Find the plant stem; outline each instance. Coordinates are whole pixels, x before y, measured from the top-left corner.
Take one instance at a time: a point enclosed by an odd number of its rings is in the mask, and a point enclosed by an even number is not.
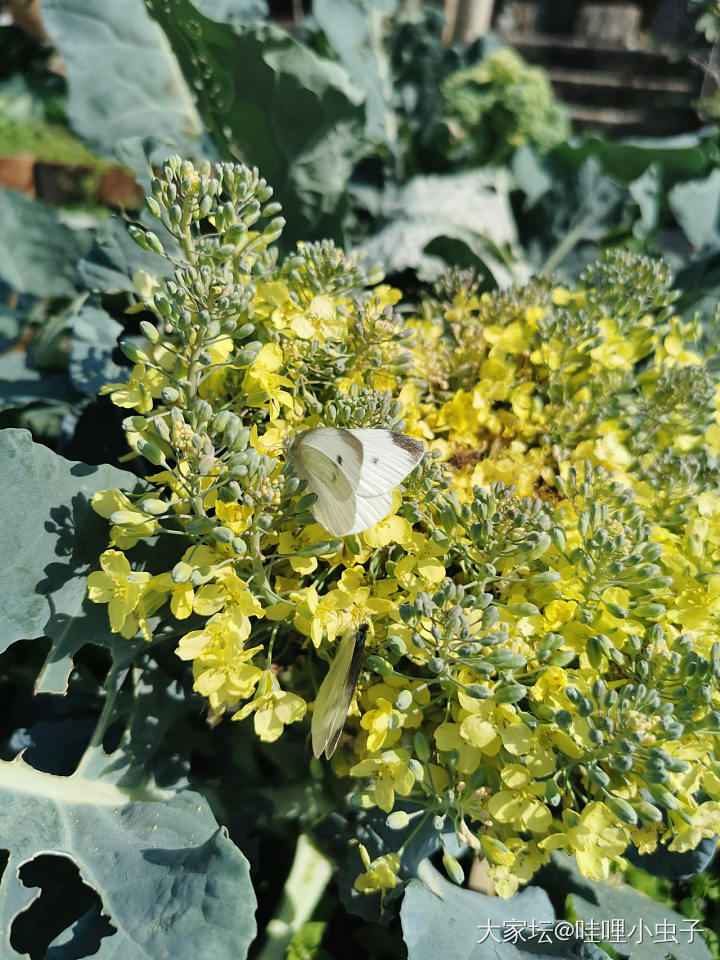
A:
[[[332,866],[329,860],[316,848],[305,834],[301,834],[298,839],[292,866],[284,887],[282,898],[276,914],[265,929],[266,941],[256,960],[284,960],[288,946],[294,935],[310,918],[327,885],[332,873]]]

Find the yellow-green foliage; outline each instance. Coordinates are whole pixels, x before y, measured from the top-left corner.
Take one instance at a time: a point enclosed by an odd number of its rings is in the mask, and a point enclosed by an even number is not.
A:
[[[128,382],[105,387],[115,404],[136,412],[125,421],[129,445],[153,464],[146,493],[102,492],[94,508],[111,521],[110,545],[88,583],[92,600],[108,603],[112,629],[130,638],[140,629],[149,639],[157,622],[192,620],[176,651],[193,666],[196,689],[208,699],[211,715],[252,716],[257,736],[271,742],[310,711],[317,687],[344,631],[369,621],[367,654],[344,737],[332,763],[338,775],[353,777],[364,804],[379,806],[397,827],[408,821],[395,797],[414,798],[440,828],[445,818],[487,858],[501,895],[511,895],[558,847],[572,852],[585,876],[603,879],[631,842],[648,852],[662,840],[681,852],[716,832],[720,814],[719,701],[720,501],[716,456],[720,449],[714,357],[695,327],[673,315],[668,271],[662,264],[620,253],[608,254],[572,291],[541,280],[506,293],[478,295],[467,277],[453,276],[414,311],[330,243],[305,245],[279,264],[273,246],[283,225],[266,183],[242,166],[199,167],[170,158],[147,204],[173,236],[174,279],[137,276],[138,306],[156,317],[141,324],[147,343],[124,348],[135,364]],[[311,499],[285,463],[284,441],[318,424],[397,427],[424,439],[432,452],[397,493],[392,515],[364,533],[334,541],[311,519]],[[135,569],[133,546],[162,530],[178,541],[177,563],[162,574]],[[387,889],[395,884],[400,860],[393,853],[367,865],[357,889]],[[134,227],[138,243],[162,253],[159,237]]]
[[[529,66],[512,48],[501,48],[479,62],[450,74],[443,83],[444,113],[451,122],[468,158],[478,163],[503,162],[516,147],[530,144],[543,154],[568,137],[570,131],[567,113],[564,107],[556,101],[548,76],[541,68]]]

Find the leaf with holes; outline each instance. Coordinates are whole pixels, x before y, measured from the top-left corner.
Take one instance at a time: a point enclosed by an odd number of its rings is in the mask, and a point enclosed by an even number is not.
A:
[[[135,476],[107,465],[94,467],[68,461],[33,441],[28,431],[11,429],[0,432],[0,521],[2,528],[3,603],[0,624],[0,652],[18,639],[50,636],[53,643],[38,689],[49,692],[64,692],[74,653],[87,641],[106,644],[117,659],[132,658],[134,643],[110,634],[106,607],[88,602],[86,586],[86,575],[98,566],[98,557],[107,544],[108,522],[94,513],[89,502],[97,490],[119,488],[130,491],[140,483]]]
[[[106,928],[95,957],[104,958],[123,956],[124,960],[144,960],[148,957],[244,957],[256,931],[254,915],[256,904],[247,861],[216,822],[203,796],[189,791],[173,794],[132,792],[76,774],[66,779],[39,772],[20,759],[0,764],[0,836],[9,856],[0,884],[0,928],[10,940],[2,946],[3,957],[21,956],[12,945],[23,916],[36,898],[36,887],[24,886],[18,871],[40,854],[54,854],[69,858],[79,869],[81,879],[96,892],[113,932]],[[92,917],[75,915],[76,927],[59,938],[70,957],[75,938],[87,937]]]

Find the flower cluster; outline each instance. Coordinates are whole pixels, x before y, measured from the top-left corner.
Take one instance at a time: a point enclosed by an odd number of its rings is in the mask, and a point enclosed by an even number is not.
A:
[[[520,55],[509,46],[494,51],[478,62],[458,70],[447,76],[442,85],[444,112],[456,142],[453,149],[461,158],[477,164],[508,162],[514,148],[529,144],[544,154],[568,137],[570,129],[566,108],[555,99],[550,81],[543,69],[527,65]]]
[[[125,422],[129,446],[154,466],[143,493],[101,492],[94,507],[111,522],[110,545],[88,582],[91,600],[109,604],[111,627],[125,636],[151,635],[160,623],[187,621],[176,652],[192,664],[196,689],[207,698],[212,716],[252,717],[258,737],[272,742],[311,708],[320,679],[344,632],[368,623],[367,650],[355,700],[333,766],[356,782],[360,804],[385,810],[390,826],[408,821],[395,799],[408,797],[441,833],[449,824],[486,858],[500,894],[511,895],[559,847],[575,855],[584,875],[603,879],[627,848],[688,850],[716,832],[720,808],[720,421],[714,352],[719,338],[674,314],[668,271],[662,264],[621,252],[609,253],[571,290],[541,280],[498,294],[479,293],[471,275],[450,275],[412,311],[398,308],[400,296],[331,243],[301,245],[282,261],[273,246],[282,226],[267,183],[242,165],[195,166],[171,157],[146,201],[159,229],[133,228],[136,241],[169,259],[171,276],[136,278],[143,340],[123,344],[134,365],[128,381],[106,386],[114,403],[134,411]],[[424,440],[431,452],[396,493],[392,514],[361,534],[334,540],[312,519],[310,495],[284,460],[287,439],[320,424],[401,429]],[[161,535],[178,544],[175,562],[166,572],[150,573],[133,560],[134,544]],[[390,854],[367,866],[357,889],[391,889],[402,861]],[[448,852],[445,867],[456,880],[459,868]]]

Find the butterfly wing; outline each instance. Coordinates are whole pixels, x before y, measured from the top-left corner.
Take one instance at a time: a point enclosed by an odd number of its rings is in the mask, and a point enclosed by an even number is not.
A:
[[[311,727],[311,735],[314,756],[319,758],[324,751],[327,760],[331,757],[336,748],[349,709],[360,672],[368,628],[368,624],[361,624],[356,633],[348,633],[342,640],[338,651],[318,691],[313,712]]]
[[[352,487],[340,465],[318,447],[314,431],[307,431],[298,438],[291,451],[291,455],[296,473],[306,480],[309,491],[315,494],[317,499],[311,509],[316,520],[330,533],[335,536],[342,536],[355,531],[356,517],[356,499]]]
[[[308,489],[318,497],[312,508],[314,518],[334,536],[344,536],[368,529],[387,516],[392,506],[392,491],[418,463],[424,451],[424,443],[401,434],[379,429],[362,429],[354,430],[326,427],[319,427],[304,432],[298,436],[290,452],[297,473],[308,481]]]
[[[361,444],[362,456],[359,473],[354,489],[358,497],[373,498],[392,491],[418,464],[425,450],[423,442],[404,434],[380,429],[359,429],[346,431],[354,436]]]

